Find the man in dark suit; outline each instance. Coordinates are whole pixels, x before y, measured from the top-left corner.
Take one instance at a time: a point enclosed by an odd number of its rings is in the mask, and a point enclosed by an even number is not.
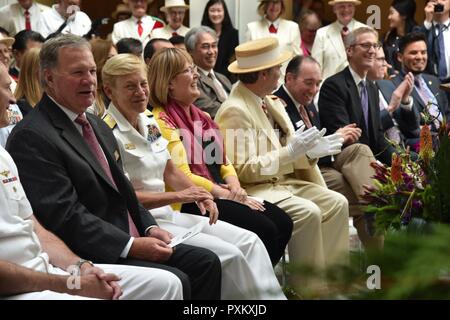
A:
[[[364,192],[364,185],[371,185],[371,178],[375,173],[369,164],[376,159],[369,147],[360,143],[355,143],[361,135],[361,129],[357,128],[355,124],[350,124],[336,130],[344,139],[344,144],[348,145],[342,152],[334,156],[334,160],[330,157],[319,158],[319,167],[328,188],[344,195],[348,199],[350,215],[353,219],[353,224],[358,231],[358,235],[365,247],[372,247],[381,245],[380,239],[372,237],[368,234],[365,220],[361,207],[364,203],[361,196]],[[295,128],[298,129],[303,126],[309,127],[314,126],[321,130],[321,125],[319,115],[313,103],[314,96],[318,93],[322,79],[320,66],[314,58],[303,56],[296,56],[289,63],[286,70],[285,83],[275,94],[285,103],[286,110]]]
[[[161,268],[176,274],[183,283],[184,299],[220,299],[221,270],[219,260],[215,254],[207,250],[182,244],[173,249],[169,247],[171,235],[158,227],[152,215],[140,205],[130,183],[123,173],[117,145],[111,130],[99,119],[84,112],[93,102],[96,89],[96,68],[88,41],[73,35],[62,35],[45,42],[41,52],[41,80],[44,84],[45,95],[38,105],[11,135],[7,147],[19,168],[23,185],[38,219],[50,230],[60,237],[76,254],[99,263],[112,263]]]
[[[198,87],[201,93],[200,97],[195,101],[195,105],[209,114],[214,118],[219,108],[228,96],[231,90],[231,83],[225,76],[213,70],[217,60],[218,50],[218,40],[215,31],[210,28],[205,26],[193,28],[185,35],[185,42],[188,51],[191,55],[196,66],[197,64],[199,77],[198,82]]]
[[[378,89],[380,105],[380,118],[382,127],[385,135],[389,140],[394,141],[400,145],[405,146],[414,146],[417,141],[412,137],[408,135],[409,128],[418,126],[419,120],[419,115],[413,107],[413,99],[411,95],[414,85],[414,78],[413,74],[409,72],[404,78],[402,82],[396,85],[390,80],[383,80],[387,72],[387,63],[385,59],[385,54],[383,48],[378,48],[376,54],[375,61],[373,67],[368,71],[367,78],[371,81],[373,81]]]
[[[444,115],[448,120],[450,116],[450,111],[447,98],[445,92],[438,88],[441,83],[438,78],[425,72],[428,60],[427,46],[425,36],[421,33],[409,33],[402,38],[399,44],[399,49],[398,58],[402,65],[402,72],[392,80],[395,85],[399,85],[403,80],[406,73],[411,72],[414,76],[414,88],[412,92],[412,96],[414,100],[413,108],[420,116],[420,122],[415,125],[408,128],[407,135],[413,139],[418,140],[420,136],[420,125],[425,124],[425,119],[423,115],[426,109],[432,118],[437,121],[427,121],[431,126],[432,131],[436,132],[439,125],[439,121],[442,121]]]
[[[347,57],[349,64],[344,70],[325,80],[320,92],[319,99],[320,121],[329,133],[333,133],[340,128],[353,123],[362,130],[358,142],[368,145],[377,159],[390,166],[393,147],[389,145],[384,137],[380,121],[379,98],[377,89],[374,84],[366,79],[367,72],[374,64],[376,50],[379,46],[377,31],[367,27],[362,27],[351,32],[345,39]]]
[[[423,24],[414,28],[413,31],[421,32],[425,34],[425,39],[427,44],[428,60],[426,72],[438,77],[442,83],[450,83],[450,0],[429,0],[424,8],[425,19]],[[447,99],[450,99],[450,93],[447,92]]]

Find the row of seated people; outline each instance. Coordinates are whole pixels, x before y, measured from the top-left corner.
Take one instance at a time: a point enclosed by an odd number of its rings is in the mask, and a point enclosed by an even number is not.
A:
[[[377,37],[376,33],[371,30],[362,30],[365,32],[356,33],[353,38],[349,36],[349,39],[353,39],[354,42],[350,42],[348,46],[349,54],[349,60],[350,66],[349,70],[352,75],[355,83],[359,83],[354,79],[359,79],[351,73],[359,74],[358,75],[364,80],[366,74],[368,70],[367,65],[370,65],[370,61],[365,61],[367,62],[365,66],[358,65],[358,61],[362,61],[359,58],[366,56],[367,60],[375,60],[373,54],[375,50],[379,47],[376,42],[377,41]],[[242,73],[246,76],[240,77],[241,86],[247,88],[245,89],[251,88],[253,84],[257,83],[259,84],[253,89],[255,89],[253,93],[261,98],[265,98],[267,94],[271,93],[276,87],[273,83],[268,80],[276,79],[277,82],[280,74],[276,72],[266,72],[272,75],[269,77],[263,72],[274,68],[277,69],[278,65],[289,60],[290,56],[286,54],[286,56],[276,60],[276,65],[272,67],[273,66],[267,65],[259,66],[255,66],[248,68],[242,67],[242,70],[239,70],[239,68],[235,69],[230,65],[230,70],[238,74]],[[220,183],[222,182],[221,179],[225,180],[225,182],[227,182],[225,189],[229,188],[231,192],[231,184],[235,186],[235,190],[230,193],[235,195],[231,196],[234,201],[242,197],[241,199],[245,199],[253,203],[249,204],[245,204],[250,207],[253,205],[257,211],[259,207],[260,211],[262,208],[256,203],[254,199],[250,199],[241,191],[241,195],[237,195],[238,192],[239,194],[240,186],[235,183],[230,183],[226,180],[226,176],[220,176],[223,175],[228,175],[228,177],[234,176],[230,172],[225,169],[222,173],[222,168],[210,167],[200,166],[193,169],[191,167],[191,171],[196,172],[197,170],[197,174],[194,173],[194,176],[199,176],[205,178],[205,176],[214,182],[215,182],[215,185],[221,186]],[[366,112],[363,106],[362,111],[362,115],[364,116],[362,119],[358,119],[358,117],[353,115],[350,111],[346,111],[351,113],[349,113],[348,119],[357,119],[358,121],[355,121],[355,124],[350,124],[350,125],[347,129],[352,127],[356,129],[355,126],[360,127],[359,131],[354,129],[350,135],[356,136],[359,134],[364,134],[364,130],[369,130],[364,128],[374,129],[375,134],[370,133],[369,135],[366,131],[366,135],[368,136],[368,142],[363,142],[370,146],[371,141],[369,140],[375,136],[379,133],[376,128],[378,128],[377,122],[379,121],[375,115],[374,117],[373,111],[376,116],[376,109],[374,110],[372,100],[366,98],[367,102]],[[319,149],[321,148],[317,148],[317,144],[311,142],[316,142],[324,137],[320,137],[321,133],[313,131],[309,131],[307,135],[303,136],[301,132],[298,132],[298,138],[300,142],[294,143],[293,145],[287,144],[287,150],[291,150],[290,152],[290,156],[295,158],[295,156],[299,156],[298,152],[303,153],[306,151],[307,147]],[[314,202],[320,202],[318,198],[317,201],[314,201],[314,197],[310,197],[312,198],[314,203],[319,206],[318,211],[317,208],[307,203],[302,205],[305,207],[311,206],[307,208],[310,212],[306,215],[310,217],[312,216],[316,216],[316,218],[311,218],[317,220],[317,216],[323,213],[334,212],[335,216],[326,215],[330,218],[325,222],[333,222],[341,225],[343,224],[335,221],[340,218],[335,218],[340,216],[342,222],[342,216],[335,212],[338,211],[335,206],[340,207],[345,206],[345,200],[342,202],[342,199],[331,203],[318,205],[318,204]],[[189,129],[192,125],[192,119],[186,123],[185,113],[182,113],[182,116],[179,115],[176,108],[170,115],[166,117],[167,112],[163,111],[163,117],[164,123],[166,128],[162,128],[163,134],[166,130],[169,132],[174,132],[169,130],[177,127],[184,129],[185,128]],[[258,156],[255,160],[251,157],[255,155],[250,154],[251,158],[245,159],[245,156],[249,156],[245,152],[239,155],[244,156],[245,154],[244,159],[239,159],[244,161],[244,168],[250,172],[252,176],[256,169],[264,172],[266,168],[271,168],[272,164],[271,162],[273,159],[273,153],[266,159],[263,158],[258,160]],[[330,149],[322,150],[315,150],[310,153],[310,158],[318,158],[329,155],[330,152],[332,154],[338,152],[335,150],[340,149],[339,142],[340,138],[340,134],[337,136],[332,136],[325,140],[321,140],[321,144],[326,148],[327,145]],[[196,77],[198,77],[197,73],[192,65],[186,66],[186,64],[191,64],[190,58],[184,53],[182,53],[185,57],[184,69],[182,70],[184,74],[190,74],[195,80],[190,82],[186,81],[185,82],[181,81],[181,85],[182,84],[189,86],[183,90],[180,94],[184,98],[189,102],[189,99],[191,99],[197,94],[193,94],[193,92],[191,97],[185,97],[191,90],[188,88],[195,87],[193,83],[197,81]],[[278,123],[282,120],[279,120],[275,114],[271,116],[270,107],[271,103],[266,101],[258,106],[267,105],[261,109],[265,114],[264,110],[267,110],[267,116],[266,117],[271,125],[273,125],[278,128],[284,133],[285,137],[281,137],[282,143],[286,144],[286,139],[290,139],[288,130],[282,124]],[[294,235],[297,233],[298,229],[302,228],[303,226],[296,222],[296,217],[293,217],[293,215],[297,215],[301,210],[299,210],[299,204],[290,204],[286,209],[282,208],[293,218],[294,222]],[[411,89],[411,79],[408,78],[401,87],[403,88],[400,95],[396,95],[401,98],[399,99],[404,101],[408,101],[410,103],[404,103],[404,105],[411,105],[411,100],[407,100]],[[150,93],[151,100],[153,105],[156,106],[168,104],[164,107],[168,107],[170,111],[170,104],[167,102],[165,104],[163,98],[159,97],[152,97],[152,94],[158,92],[164,92],[163,88],[159,87],[151,88]],[[248,50],[249,51],[255,50],[256,52],[267,50],[267,48],[264,49],[265,44],[264,43],[268,41],[266,40],[262,42],[261,41],[262,45],[258,42],[252,43],[247,46],[243,45],[244,56],[249,54]],[[217,129],[212,122],[208,121],[208,117],[206,120],[202,113],[194,112],[196,117],[195,120],[201,121],[207,129]],[[241,178],[241,171],[239,168],[240,162],[233,162],[237,169],[239,178],[244,181],[244,184],[248,190],[252,190],[251,185],[254,183],[253,178],[244,178],[246,177]],[[291,241],[290,247],[289,251],[294,252],[292,254],[294,262],[303,263],[306,261],[302,261],[301,254],[297,256],[301,257],[298,260],[295,258],[296,254],[296,248],[295,247],[297,242]],[[308,180],[309,177],[317,174],[317,172],[312,173],[307,171],[306,168],[302,167],[302,164],[298,164],[300,165],[300,170],[295,170],[294,170],[297,176],[300,172],[300,176],[296,177],[298,180],[301,175],[301,170],[306,170],[303,172],[307,178],[303,178],[303,180]],[[234,153],[234,148],[225,148],[223,145],[221,149],[219,144],[218,150],[222,150],[222,157],[219,154],[219,159],[222,158],[222,165],[228,163],[224,157],[224,149],[228,154],[229,150]],[[327,234],[322,241],[325,242],[325,238],[329,237],[338,236],[341,240],[332,242],[335,244],[338,243],[342,243],[346,242],[341,239],[345,239],[345,234],[339,232],[334,235]],[[315,264],[316,262],[318,266],[324,265],[325,257],[321,261],[320,256],[321,254],[319,249],[318,258],[314,257],[313,260],[315,261],[310,263]],[[168,134],[165,135],[169,143],[169,148],[175,135],[175,141],[173,141],[176,146],[177,139],[175,134],[171,133],[170,135]],[[355,43],[360,43],[361,39],[368,40],[365,47],[361,46],[360,50],[357,50],[354,46]],[[279,176],[275,181],[271,181],[273,177],[271,177],[269,173],[269,181],[267,179],[260,181],[256,182],[263,182],[267,184],[267,182],[274,184],[279,181]],[[223,197],[219,194],[223,194],[223,190],[219,190],[216,194],[211,187],[211,192],[214,196],[218,198]],[[153,74],[156,78],[156,74],[158,74],[158,81],[154,80],[155,86],[156,86],[159,81],[159,74],[161,73],[155,72],[149,72],[149,80]],[[178,74],[169,74],[169,78],[167,82],[163,80],[163,83],[169,83],[168,91],[170,92],[170,78],[180,75]],[[371,90],[370,84],[368,83],[367,94],[370,98],[374,96]],[[312,177],[311,180],[314,183],[320,186],[321,182],[320,179],[314,179],[318,177]],[[233,121],[237,119],[233,119],[231,127],[229,128],[238,129],[233,126],[240,126],[239,122]],[[150,70],[157,70],[157,67],[162,64],[157,64],[153,65],[150,62]],[[322,251],[326,252],[330,247],[323,243],[324,250]],[[234,160],[236,155],[232,153],[229,154],[229,158]],[[198,182],[202,187],[206,187],[208,190],[208,185],[202,185],[205,180]],[[259,230],[254,230],[261,238],[264,241],[262,234],[262,232],[258,233]],[[288,191],[294,194],[301,191],[300,189],[296,191],[292,189]],[[259,191],[257,187],[252,193],[253,194],[257,195]],[[272,201],[279,205],[278,203],[280,199],[276,199],[276,196]],[[303,140],[307,138],[312,139],[308,144]],[[158,108],[154,111],[158,114],[157,119],[162,112],[157,110]],[[223,130],[227,129],[227,125],[221,125],[221,129]],[[269,195],[265,194],[263,198],[271,200]],[[241,115],[239,117],[240,121],[244,121],[245,117]],[[187,136],[186,141],[192,141],[192,137]],[[305,66],[300,61],[299,66],[300,69]],[[298,121],[290,125],[295,125],[290,128],[291,129],[298,124]],[[184,206],[184,209],[189,212],[189,206]],[[178,86],[173,86],[172,90],[176,87],[180,87],[180,82],[177,82]],[[267,245],[267,241],[265,241],[266,247],[270,255],[270,251]],[[258,83],[258,78],[261,76],[262,83]],[[300,235],[305,237],[308,235],[304,232]],[[303,124],[308,127],[306,118]],[[247,160],[251,165],[249,168],[245,160]],[[334,251],[337,254],[341,250],[333,250],[332,255]],[[195,153],[190,155],[196,160]],[[363,105],[364,103],[364,99],[361,99],[360,103]],[[360,120],[364,121],[366,123],[360,123],[356,124]],[[311,258],[310,253],[305,253],[309,257],[306,259]],[[170,102],[170,95],[165,99]],[[239,91],[238,89],[240,86],[238,86],[233,90]],[[188,103],[188,107],[194,101],[194,100]],[[221,141],[218,135],[216,141]],[[332,128],[330,131],[333,132],[337,130]],[[302,190],[302,195],[304,195],[306,191]],[[291,208],[292,213],[290,214],[288,209]],[[107,86],[105,83],[105,91],[107,91]],[[200,146],[200,148],[205,148],[208,146]],[[257,167],[262,164],[264,168]],[[338,115],[345,114],[341,111]],[[374,147],[379,147],[376,142]],[[207,174],[210,170],[214,173]],[[262,175],[267,178],[267,173]],[[379,137],[375,137],[375,142],[379,138]],[[328,260],[328,254],[322,254],[327,257]],[[237,56],[239,53],[239,49],[236,52]],[[274,46],[273,43],[267,47]],[[230,96],[227,101],[232,100]],[[236,146],[243,145],[238,143],[237,143]],[[282,161],[283,164],[288,162],[286,161]],[[332,108],[332,103],[328,105]],[[381,144],[383,140],[378,140]],[[251,142],[250,145],[257,144]],[[337,230],[334,226],[332,230]],[[246,175],[244,170],[243,176]],[[352,58],[352,54],[356,55]],[[181,160],[185,157],[181,156]],[[295,197],[291,195],[291,198],[295,198]],[[332,223],[328,223],[328,225],[332,225]],[[320,241],[318,246],[320,249]],[[111,96],[111,93],[106,95]],[[169,120],[168,125],[166,120]],[[161,124],[159,125],[162,127],[164,126]],[[244,125],[242,126],[245,128],[247,127]],[[180,148],[174,147],[178,150]],[[256,161],[256,167],[254,162],[254,161]],[[328,198],[332,196],[325,196]],[[273,263],[273,256],[271,256]],[[298,146],[303,146],[303,150],[301,147]],[[256,55],[258,53],[252,53]],[[306,60],[307,63],[310,60]],[[245,63],[244,66],[248,66]],[[114,69],[120,69],[119,67]],[[149,84],[152,84],[151,80]],[[403,108],[406,110],[409,108]],[[373,123],[369,123],[370,120]],[[352,131],[351,129],[346,131]],[[285,158],[280,160],[286,160]],[[259,160],[262,163],[258,163]],[[302,189],[308,189],[307,187]],[[282,202],[287,199],[283,199]],[[268,206],[267,202],[265,206]],[[252,73],[257,73],[255,74],[252,75]],[[347,123],[344,127],[349,124]],[[311,162],[310,159],[307,161]],[[317,191],[315,194],[318,195]],[[304,251],[302,250],[297,250],[298,251]],[[261,50],[261,45],[263,48]],[[351,63],[353,59],[353,64]],[[255,81],[255,76],[257,77]],[[407,91],[409,93],[406,95]],[[180,140],[178,137],[178,142]],[[196,182],[194,177],[194,182]],[[271,192],[274,194],[276,192]],[[292,244],[292,249],[290,248]],[[408,79],[409,81],[409,86],[408,83]],[[221,124],[219,121],[218,119],[219,124]],[[180,167],[183,169],[183,166]],[[295,62],[295,58],[293,61]],[[227,167],[226,165],[223,167]],[[331,261],[334,259],[330,259]],[[176,52],[180,51],[173,51]],[[354,194],[358,195],[357,193]],[[309,197],[306,198],[310,199]],[[348,235],[347,240],[348,242]],[[406,99],[403,98],[406,97]],[[186,103],[186,101],[183,102]],[[175,126],[172,125],[175,124]],[[286,156],[286,154],[283,155]],[[164,58],[159,58],[162,59]],[[239,59],[238,62],[239,64]],[[328,95],[323,95],[326,96]],[[397,106],[398,107],[399,103]],[[382,150],[385,151],[387,150]],[[293,201],[295,201],[291,199]]]

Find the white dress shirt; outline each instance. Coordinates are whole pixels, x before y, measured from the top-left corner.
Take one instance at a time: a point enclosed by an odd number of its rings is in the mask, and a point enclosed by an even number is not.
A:
[[[9,32],[12,37],[20,31],[25,29],[25,9],[17,3],[14,3],[1,8],[0,9],[0,26],[4,28]],[[41,33],[41,16],[43,12],[50,10],[50,7],[43,5],[34,2],[28,10],[30,15],[31,30]]]
[[[68,33],[80,36],[86,35],[91,29],[92,22],[88,16],[84,12],[78,11],[74,15],[70,16],[67,20],[67,24],[61,33]],[[58,30],[60,27],[66,20],[63,16],[61,16],[57,10],[58,5],[53,5],[51,9],[43,13],[41,19],[41,33],[44,38]]]

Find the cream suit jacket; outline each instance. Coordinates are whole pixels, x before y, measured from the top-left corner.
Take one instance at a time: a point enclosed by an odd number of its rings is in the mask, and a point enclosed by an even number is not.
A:
[[[318,160],[308,160],[305,156],[301,156],[296,162],[292,162],[286,147],[286,141],[289,141],[294,133],[294,129],[281,101],[273,96],[266,96],[264,100],[268,111],[283,133],[280,138],[276,133],[261,106],[256,104],[256,99],[252,97],[253,93],[240,82],[231,91],[227,100],[223,103],[216,116],[215,120],[218,124],[225,139],[228,158],[232,161],[242,185],[249,194],[263,198],[271,202],[275,203],[291,197],[293,195],[282,185],[301,186],[312,184],[317,184],[326,188],[326,185],[316,164]]]
[[[341,35],[342,26],[337,20],[335,22],[318,30],[315,38],[311,52],[311,56],[317,60],[321,67],[323,80],[343,70],[348,64],[345,47]],[[353,19],[348,25],[349,31],[362,27],[367,27],[367,26]]]

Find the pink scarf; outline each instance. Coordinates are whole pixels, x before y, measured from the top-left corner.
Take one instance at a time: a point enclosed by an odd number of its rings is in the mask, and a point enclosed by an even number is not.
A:
[[[190,120],[184,109],[171,99],[165,107],[166,114],[168,122],[174,124],[176,128],[180,129],[180,136],[187,154],[190,169],[195,174],[203,177],[211,181],[215,182],[208,169],[206,162],[208,160],[204,151],[202,141],[214,141],[216,155],[213,159],[221,159],[208,164],[227,164],[226,157],[224,153],[224,144],[222,136],[216,123],[202,111],[194,105],[189,107],[191,119]]]

